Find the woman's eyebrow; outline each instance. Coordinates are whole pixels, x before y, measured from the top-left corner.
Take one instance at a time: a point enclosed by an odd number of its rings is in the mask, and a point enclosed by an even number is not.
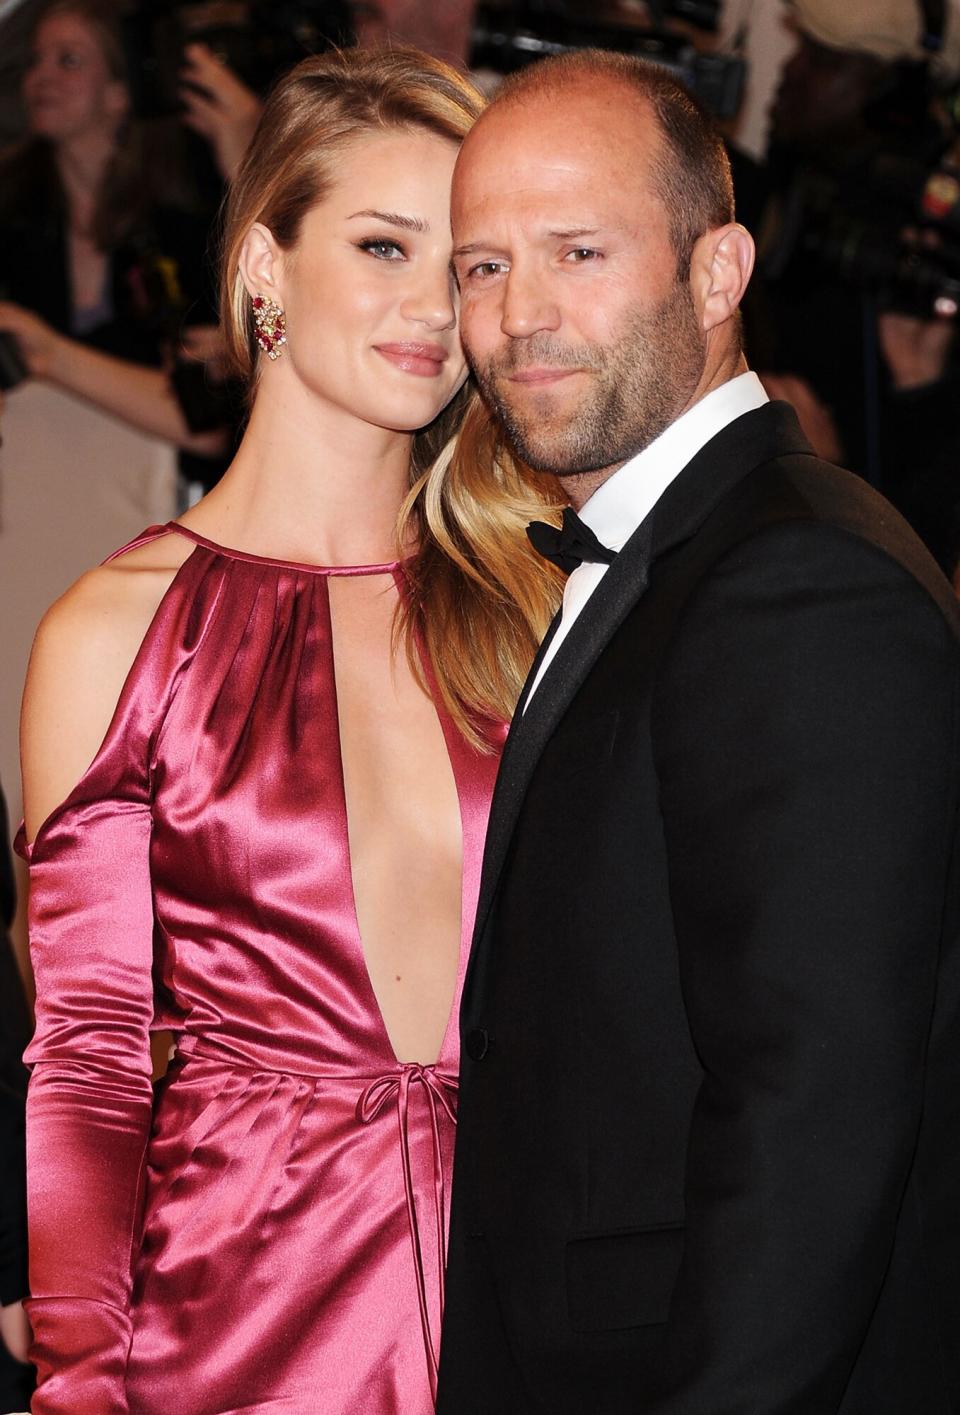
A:
[[[359,217],[376,219],[403,229],[423,233],[429,231],[429,224],[421,219],[396,213],[367,209],[352,214],[348,219],[354,219]]]

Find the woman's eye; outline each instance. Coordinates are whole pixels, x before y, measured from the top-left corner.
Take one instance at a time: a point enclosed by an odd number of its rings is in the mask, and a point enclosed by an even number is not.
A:
[[[358,242],[359,247],[378,259],[391,261],[404,258],[405,252],[398,242],[388,239],[371,239]]]

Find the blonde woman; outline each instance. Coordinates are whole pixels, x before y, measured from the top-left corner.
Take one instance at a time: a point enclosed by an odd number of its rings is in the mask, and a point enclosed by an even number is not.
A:
[[[457,146],[479,109],[474,89],[439,62],[405,51],[307,59],[274,92],[231,194],[225,233],[224,311],[234,359],[253,379],[250,422],[234,463],[216,489],[181,521],[153,529],[79,582],[47,615],[38,634],[24,702],[23,755],[39,1029],[30,1050],[29,1151],[36,1415],[425,1415],[433,1409],[458,1065],[457,1008],[478,883],[483,836],[504,725],[558,594],[523,536],[539,496],[485,443],[486,421],[466,387],[451,277],[448,196]],[[149,1029],[173,1031],[176,1055],[155,1102],[150,1087]]]

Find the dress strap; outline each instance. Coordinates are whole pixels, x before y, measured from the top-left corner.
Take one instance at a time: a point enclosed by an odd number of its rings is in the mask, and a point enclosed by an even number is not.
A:
[[[102,563],[107,564],[126,553],[170,533],[167,525],[159,524],[154,524],[148,527],[132,540],[112,552],[105,559]]]
[[[446,1201],[439,1133],[438,1104],[456,1124],[456,1113],[453,1102],[459,1086],[457,1076],[420,1063],[406,1063],[399,1068],[371,1081],[360,1096],[357,1107],[357,1117],[363,1123],[370,1123],[391,1103],[396,1102],[398,1118],[408,1221],[416,1271],[421,1321],[433,1402],[437,1396],[439,1345],[431,1331],[426,1291],[426,1280],[411,1169],[409,1129],[409,1096],[411,1084],[418,1082],[423,1086],[430,1112],[433,1143],[434,1189],[439,1275],[440,1313],[442,1318],[445,1297],[446,1241]]]

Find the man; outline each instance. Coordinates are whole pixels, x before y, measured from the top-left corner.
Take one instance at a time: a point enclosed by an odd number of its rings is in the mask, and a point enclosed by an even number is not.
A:
[[[534,669],[506,747],[491,819],[474,952],[463,995],[463,1071],[438,1415],[954,1415],[960,1408],[960,1036],[960,966],[956,877],[958,618],[947,586],[909,529],[863,482],[815,459],[785,404],[768,403],[739,351],[737,305],[751,270],[752,241],[733,220],[727,165],[710,125],[666,75],[627,58],[586,53],[530,68],[499,96],[465,142],[454,185],[454,245],[465,341],[484,394],[528,463],[553,472],[587,529],[570,520],[552,547],[570,573],[561,614]]]

